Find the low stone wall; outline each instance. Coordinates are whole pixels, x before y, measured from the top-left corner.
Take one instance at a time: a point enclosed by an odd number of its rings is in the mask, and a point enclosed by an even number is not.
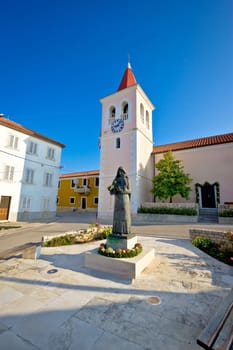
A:
[[[208,229],[203,229],[191,228],[189,231],[190,240],[192,241],[196,236],[203,237],[208,237],[212,241],[218,243],[224,241],[228,241],[227,236],[226,236],[228,231],[220,231]]]
[[[180,215],[160,214],[153,214],[147,213],[149,214],[139,213],[141,214],[132,215],[132,222],[135,223],[145,222],[145,223],[149,222],[153,222],[172,223],[196,223],[198,220],[198,216]]]

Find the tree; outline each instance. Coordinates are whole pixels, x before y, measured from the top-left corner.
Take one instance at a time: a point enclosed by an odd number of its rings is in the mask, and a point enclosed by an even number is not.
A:
[[[183,198],[188,199],[191,189],[188,185],[193,181],[189,176],[189,174],[184,174],[184,167],[181,165],[182,161],[176,160],[172,152],[173,151],[169,151],[164,154],[164,158],[159,161],[155,166],[159,171],[158,175],[154,176],[153,181],[153,188],[151,191],[154,195],[160,199],[169,199],[172,204],[172,199],[176,194],[180,194]]]

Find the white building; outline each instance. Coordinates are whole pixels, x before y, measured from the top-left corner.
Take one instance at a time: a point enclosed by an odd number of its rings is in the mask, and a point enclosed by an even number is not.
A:
[[[60,168],[61,152],[64,145],[56,141],[44,136],[0,115],[0,220],[19,221],[26,221],[53,218],[56,214],[56,200]]]

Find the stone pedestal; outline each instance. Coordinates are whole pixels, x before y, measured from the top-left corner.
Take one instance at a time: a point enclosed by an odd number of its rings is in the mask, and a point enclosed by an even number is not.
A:
[[[115,235],[112,234],[107,237],[106,244],[107,247],[111,247],[115,250],[120,248],[123,249],[130,249],[134,248],[134,247],[137,242],[137,236],[136,236],[133,234],[123,235],[125,236]]]
[[[41,251],[41,246],[38,246],[34,245],[30,247],[29,247],[25,249],[24,248],[23,254],[23,258],[26,259],[35,259],[39,258]]]
[[[103,256],[98,253],[98,249],[94,249],[96,250],[91,252],[86,252],[84,258],[84,267],[92,269],[101,272],[105,272],[107,275],[132,280],[138,277],[145,268],[153,261],[155,253],[153,248],[145,248],[138,256],[131,258],[112,258]]]

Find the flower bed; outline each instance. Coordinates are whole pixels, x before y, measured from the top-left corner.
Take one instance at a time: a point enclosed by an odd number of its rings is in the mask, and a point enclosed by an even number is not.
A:
[[[233,232],[228,231],[226,234],[227,239],[223,241],[214,241],[209,238],[210,237],[204,236],[197,236],[192,240],[192,244],[209,255],[215,258],[220,261],[225,263],[231,266],[233,266]]]
[[[123,249],[119,248],[115,250],[111,247],[107,247],[106,244],[104,244],[102,243],[99,248],[98,252],[101,256],[102,255],[113,258],[129,258],[134,257],[141,253],[143,249],[141,244],[140,243],[136,243],[133,249]]]
[[[80,230],[76,232],[68,232],[64,234],[51,237],[52,236],[44,236],[42,239],[43,242],[42,247],[52,247],[68,245],[78,244],[90,242],[100,240],[106,239],[108,235],[112,233],[112,227],[110,226],[103,226],[100,224],[91,224],[89,228],[87,229]]]

